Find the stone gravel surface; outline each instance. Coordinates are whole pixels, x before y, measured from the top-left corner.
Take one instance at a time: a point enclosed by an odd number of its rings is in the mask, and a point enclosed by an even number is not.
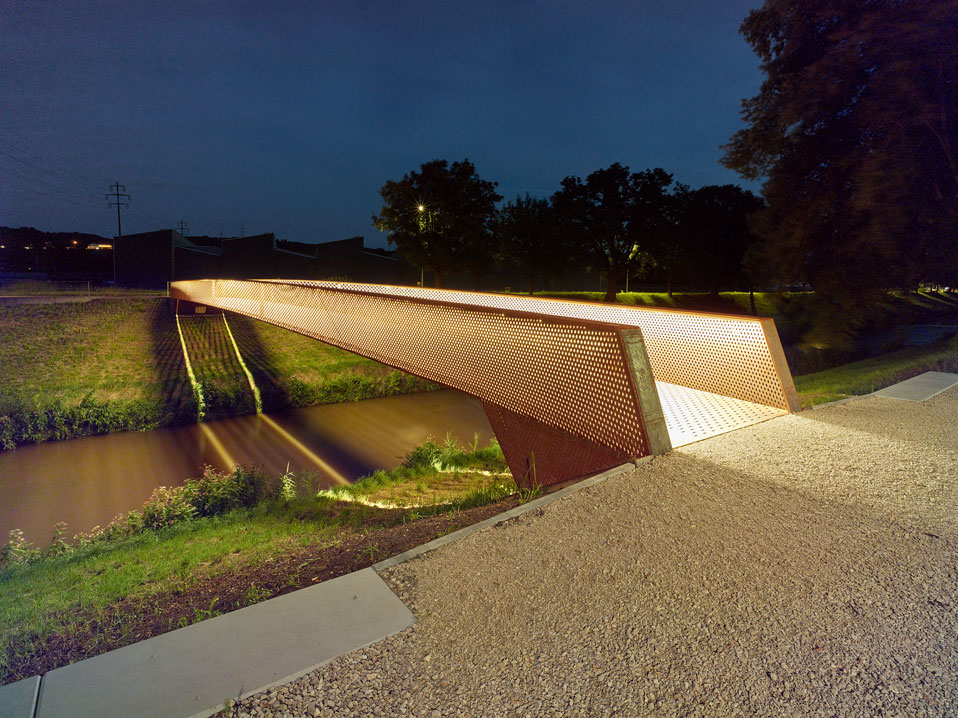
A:
[[[288,685],[262,692],[235,705],[235,715],[248,716],[958,716],[958,389],[919,404],[872,397],[778,419],[688,446],[531,513],[386,571],[384,577],[418,617],[419,624],[378,644],[344,656]]]

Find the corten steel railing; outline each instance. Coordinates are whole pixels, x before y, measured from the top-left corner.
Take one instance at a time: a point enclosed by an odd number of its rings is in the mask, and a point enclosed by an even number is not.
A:
[[[801,407],[774,322],[771,318],[619,305],[524,296],[400,286],[301,280],[264,280],[304,286],[341,289],[417,299],[431,299],[469,306],[476,306],[595,321],[641,329],[651,365],[656,380],[795,412]]]
[[[773,321],[754,318],[656,310],[471,292],[335,282],[289,281],[194,280],[172,283],[171,297],[230,310],[280,325],[480,398],[519,485],[556,483],[594,473],[626,461],[670,449],[653,378],[788,410],[798,408],[794,390]]]

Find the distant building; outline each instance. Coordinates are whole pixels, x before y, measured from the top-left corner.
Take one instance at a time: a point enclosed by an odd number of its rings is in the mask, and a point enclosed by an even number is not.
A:
[[[384,250],[366,250],[362,236],[321,244],[309,244],[277,240],[272,233],[243,237],[221,238],[202,237],[188,238],[172,229],[115,237],[116,280],[119,286],[150,288],[164,288],[169,281],[205,278],[263,279],[275,278],[292,279],[336,279],[347,281],[398,284],[416,284],[420,273],[403,260]]]

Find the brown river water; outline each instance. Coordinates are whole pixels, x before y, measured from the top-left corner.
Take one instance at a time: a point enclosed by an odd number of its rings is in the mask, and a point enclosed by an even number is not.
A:
[[[299,409],[267,415],[251,415],[195,425],[142,432],[128,432],[20,447],[0,454],[0,544],[4,543],[11,528],[22,528],[28,541],[46,547],[57,522],[66,521],[68,536],[106,524],[118,514],[140,508],[156,486],[175,486],[200,475],[205,464],[227,471],[233,464],[262,466],[273,476],[289,468],[298,473],[309,470],[318,476],[321,487],[351,481],[376,469],[396,467],[410,450],[431,436],[441,442],[448,432],[466,445],[478,431],[481,447],[494,436],[479,401],[453,390],[439,391]]]

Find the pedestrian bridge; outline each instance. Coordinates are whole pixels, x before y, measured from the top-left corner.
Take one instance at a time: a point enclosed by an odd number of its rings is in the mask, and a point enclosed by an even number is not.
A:
[[[272,323],[472,395],[481,401],[518,485],[549,485],[593,474],[619,464],[799,410],[800,406],[773,319],[427,288],[302,280],[194,280],[173,282],[170,292],[181,314],[212,306]]]

